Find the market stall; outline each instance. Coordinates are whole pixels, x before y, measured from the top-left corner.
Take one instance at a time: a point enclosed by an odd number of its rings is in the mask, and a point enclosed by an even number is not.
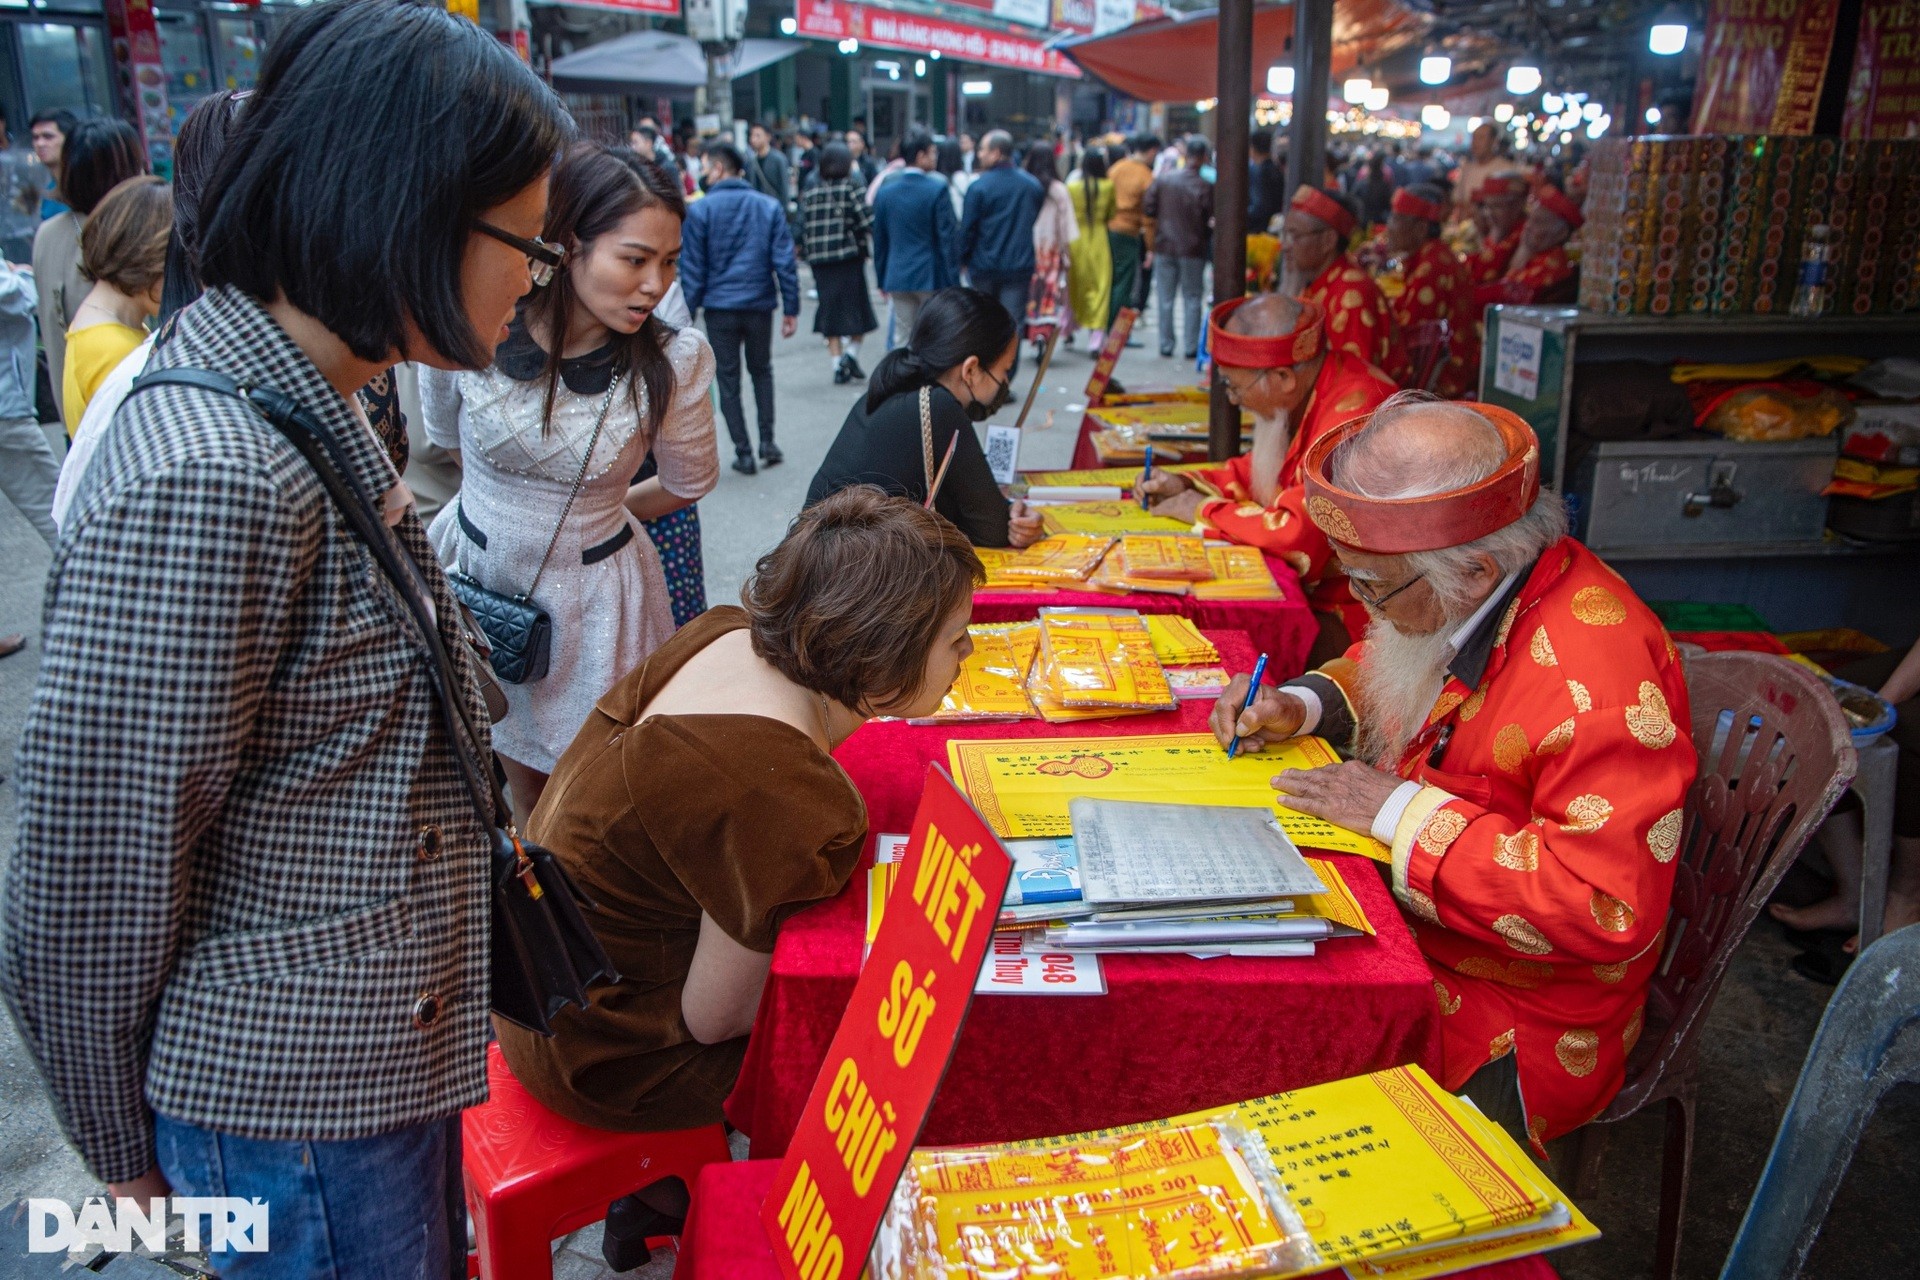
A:
[[[1142,1121],[1421,1059],[1437,1017],[1429,971],[1377,874],[1364,858],[1330,855],[1377,934],[1328,944],[1321,954],[1298,960],[1174,955],[1104,956],[1105,995],[993,995],[976,1002],[929,1120],[926,1142],[947,1143],[1035,1137]],[[865,874],[857,874],[837,899],[793,918],[781,935],[729,1116],[751,1139],[756,1157],[783,1152],[860,971],[867,892]],[[948,741],[1015,738],[1098,744],[1112,737],[1204,733],[1211,700],[1194,700],[1169,713],[1066,724],[1037,721],[940,726],[872,722],[835,753],[867,802],[870,829],[877,834],[908,831],[928,763],[948,764]],[[1224,666],[1246,671],[1255,661],[1252,646],[1241,633],[1212,634]]]

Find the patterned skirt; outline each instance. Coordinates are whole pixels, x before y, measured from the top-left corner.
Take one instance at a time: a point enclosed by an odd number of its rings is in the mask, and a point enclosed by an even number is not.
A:
[[[641,522],[657,551],[666,580],[672,615],[676,627],[683,626],[707,610],[699,518],[696,504],[655,520]]]

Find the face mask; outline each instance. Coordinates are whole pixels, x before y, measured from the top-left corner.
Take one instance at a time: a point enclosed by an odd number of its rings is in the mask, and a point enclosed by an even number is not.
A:
[[[982,369],[985,374],[997,384],[998,389],[993,399],[984,402],[974,397],[963,407],[970,421],[983,422],[1011,402],[1012,396],[1009,383],[1001,380],[987,370]],[[970,398],[973,393],[969,385]]]

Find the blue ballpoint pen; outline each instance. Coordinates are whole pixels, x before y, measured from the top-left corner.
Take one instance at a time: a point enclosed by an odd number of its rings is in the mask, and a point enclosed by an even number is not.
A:
[[[1145,448],[1144,468],[1138,500],[1143,509],[1150,508],[1150,498],[1146,490],[1146,483],[1152,478],[1153,460],[1153,446],[1149,443]]]
[[[1262,652],[1256,663],[1240,715],[1243,716],[1251,707],[1259,691],[1268,661],[1268,655]],[[1229,760],[1236,758],[1241,739],[1237,733],[1227,748],[1226,754]],[[1236,729],[1239,717],[1237,715],[1235,723]]]

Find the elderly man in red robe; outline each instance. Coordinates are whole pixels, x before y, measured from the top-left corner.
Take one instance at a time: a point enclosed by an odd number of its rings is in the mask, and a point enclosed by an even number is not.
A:
[[[1447,210],[1445,193],[1435,184],[1420,184],[1395,190],[1385,231],[1388,250],[1405,266],[1405,288],[1389,303],[1401,340],[1409,345],[1409,357],[1416,355],[1412,345],[1421,325],[1444,320],[1450,328],[1446,348],[1437,356],[1441,364],[1425,379],[1440,396],[1453,399],[1466,394],[1476,381],[1480,346],[1477,330],[1478,311],[1467,266],[1441,236],[1441,222]]]
[[[1642,1026],[1647,985],[1659,962],[1687,794],[1697,770],[1681,664],[1659,621],[1603,562],[1567,535],[1561,500],[1538,486],[1538,442],[1523,419],[1496,407],[1405,394],[1312,445],[1303,468],[1308,513],[1327,533],[1372,621],[1365,639],[1343,658],[1259,695],[1243,716],[1246,677],[1238,677],[1214,710],[1212,726],[1223,743],[1241,735],[1243,748],[1314,732],[1353,752],[1354,760],[1322,769],[1283,772],[1272,781],[1285,803],[1390,845],[1392,887],[1432,971],[1443,1047],[1435,1075],[1544,1153],[1543,1142],[1587,1123],[1615,1097]]]
[[[1232,401],[1255,417],[1252,451],[1206,471],[1178,474],[1162,470],[1136,481],[1136,490],[1154,499],[1153,513],[1193,522],[1207,534],[1256,548],[1292,567],[1307,590],[1321,627],[1310,661],[1339,655],[1366,626],[1366,613],[1350,594],[1343,576],[1331,568],[1327,537],[1306,514],[1300,471],[1311,443],[1344,422],[1371,412],[1395,392],[1395,384],[1381,371],[1345,350],[1328,348],[1320,309],[1314,303],[1274,293],[1220,303],[1210,318],[1209,349]]]
[[[1294,194],[1282,223],[1283,260],[1278,292],[1315,303],[1324,311],[1328,343],[1382,369],[1398,382],[1404,380],[1410,370],[1385,297],[1371,277],[1345,249],[1359,218],[1340,193],[1302,185]]]
[[[1501,279],[1477,287],[1475,298],[1482,309],[1489,303],[1522,303],[1572,301],[1574,267],[1565,250],[1566,242],[1584,221],[1580,205],[1553,184],[1543,184],[1537,188],[1529,208],[1520,243]]]
[[[1474,204],[1474,221],[1481,239],[1481,247],[1466,260],[1475,286],[1496,281],[1504,275],[1521,242],[1527,213],[1528,184],[1524,175],[1515,170],[1492,175],[1483,180]]]

